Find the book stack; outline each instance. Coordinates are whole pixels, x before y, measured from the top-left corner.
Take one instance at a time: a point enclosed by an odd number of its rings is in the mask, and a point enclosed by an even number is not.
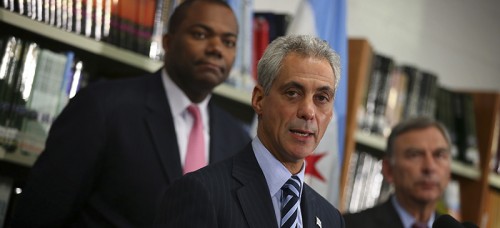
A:
[[[161,59],[163,55],[161,43],[161,37],[164,31],[165,26],[165,22],[172,11],[174,7],[175,1],[167,0],[1,0],[0,7],[15,12],[33,19],[67,31],[83,35],[93,39],[106,42],[128,50],[148,56],[154,59]]]
[[[64,107],[68,101],[85,82],[82,62],[76,59],[73,52],[57,53],[42,48],[36,43],[11,36],[9,37],[0,37],[0,145],[8,152],[20,151],[38,154],[43,150],[45,141],[51,124]]]

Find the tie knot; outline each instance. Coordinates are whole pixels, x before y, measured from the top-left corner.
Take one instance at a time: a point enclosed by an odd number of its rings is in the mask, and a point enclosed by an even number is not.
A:
[[[281,219],[280,228],[287,228],[296,227],[299,222],[297,218],[298,216],[298,210],[300,203],[299,203],[301,184],[300,180],[297,176],[293,176],[282,186],[281,209]]]
[[[282,187],[282,191],[287,195],[292,195],[295,197],[299,197],[300,193],[301,185],[300,179],[296,176],[294,174]]]
[[[200,112],[200,110],[198,106],[194,104],[190,104],[192,105],[189,105],[187,109],[189,113],[193,116],[195,120],[199,120],[201,115]]]

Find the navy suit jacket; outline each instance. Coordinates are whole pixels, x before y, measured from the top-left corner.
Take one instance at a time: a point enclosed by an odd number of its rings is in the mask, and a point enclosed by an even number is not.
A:
[[[54,123],[50,132],[45,150],[41,155],[32,169],[31,175],[14,211],[13,226],[28,227],[80,227],[144,227],[151,226],[165,189],[176,179],[182,177],[182,169],[173,120],[159,70],[156,74],[135,78],[94,84],[80,91],[70,102]],[[209,102],[210,128],[210,163],[229,157],[242,148],[251,140],[239,121]]]
[[[404,228],[403,223],[398,214],[390,198],[387,201],[374,207],[367,209],[357,213],[349,214],[345,214],[344,216],[346,228],[376,228],[383,227],[400,228]],[[441,215],[436,213],[435,218]]]
[[[216,228],[246,228],[257,228],[278,227],[270,193],[263,173],[256,159],[250,142],[242,152],[222,162],[214,164],[187,175],[177,181],[166,191],[156,222],[156,227],[174,227],[193,228],[197,227]],[[344,227],[344,222],[339,211],[305,183],[301,200],[302,221],[305,227]]]

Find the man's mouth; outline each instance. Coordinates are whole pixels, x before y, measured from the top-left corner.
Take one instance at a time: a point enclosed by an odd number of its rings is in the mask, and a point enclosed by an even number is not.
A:
[[[312,136],[314,135],[314,133],[307,131],[299,130],[291,129],[290,132],[292,132],[292,133],[303,137]]]

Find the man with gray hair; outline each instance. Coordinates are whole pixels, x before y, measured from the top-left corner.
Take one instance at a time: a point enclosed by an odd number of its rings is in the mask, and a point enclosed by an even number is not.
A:
[[[388,139],[386,155],[383,161],[383,167],[382,171],[385,179],[394,186],[395,192],[388,201],[382,204],[358,213],[344,215],[346,227],[351,228],[389,227],[400,228],[430,228],[437,217],[436,207],[450,180],[451,157],[450,153],[451,147],[450,137],[445,127],[439,122],[427,117],[416,117],[402,122],[394,127]]]
[[[258,85],[254,88],[252,96],[252,106],[258,116],[257,136],[238,154],[226,160],[191,173],[178,180],[165,193],[157,220],[157,226],[162,227],[287,227],[344,227],[344,222],[339,211],[335,208],[304,182],[305,157],[312,154],[322,137],[332,117],[335,93],[340,75],[339,58],[325,41],[311,36],[293,36],[279,37],[269,45],[258,65]]]

